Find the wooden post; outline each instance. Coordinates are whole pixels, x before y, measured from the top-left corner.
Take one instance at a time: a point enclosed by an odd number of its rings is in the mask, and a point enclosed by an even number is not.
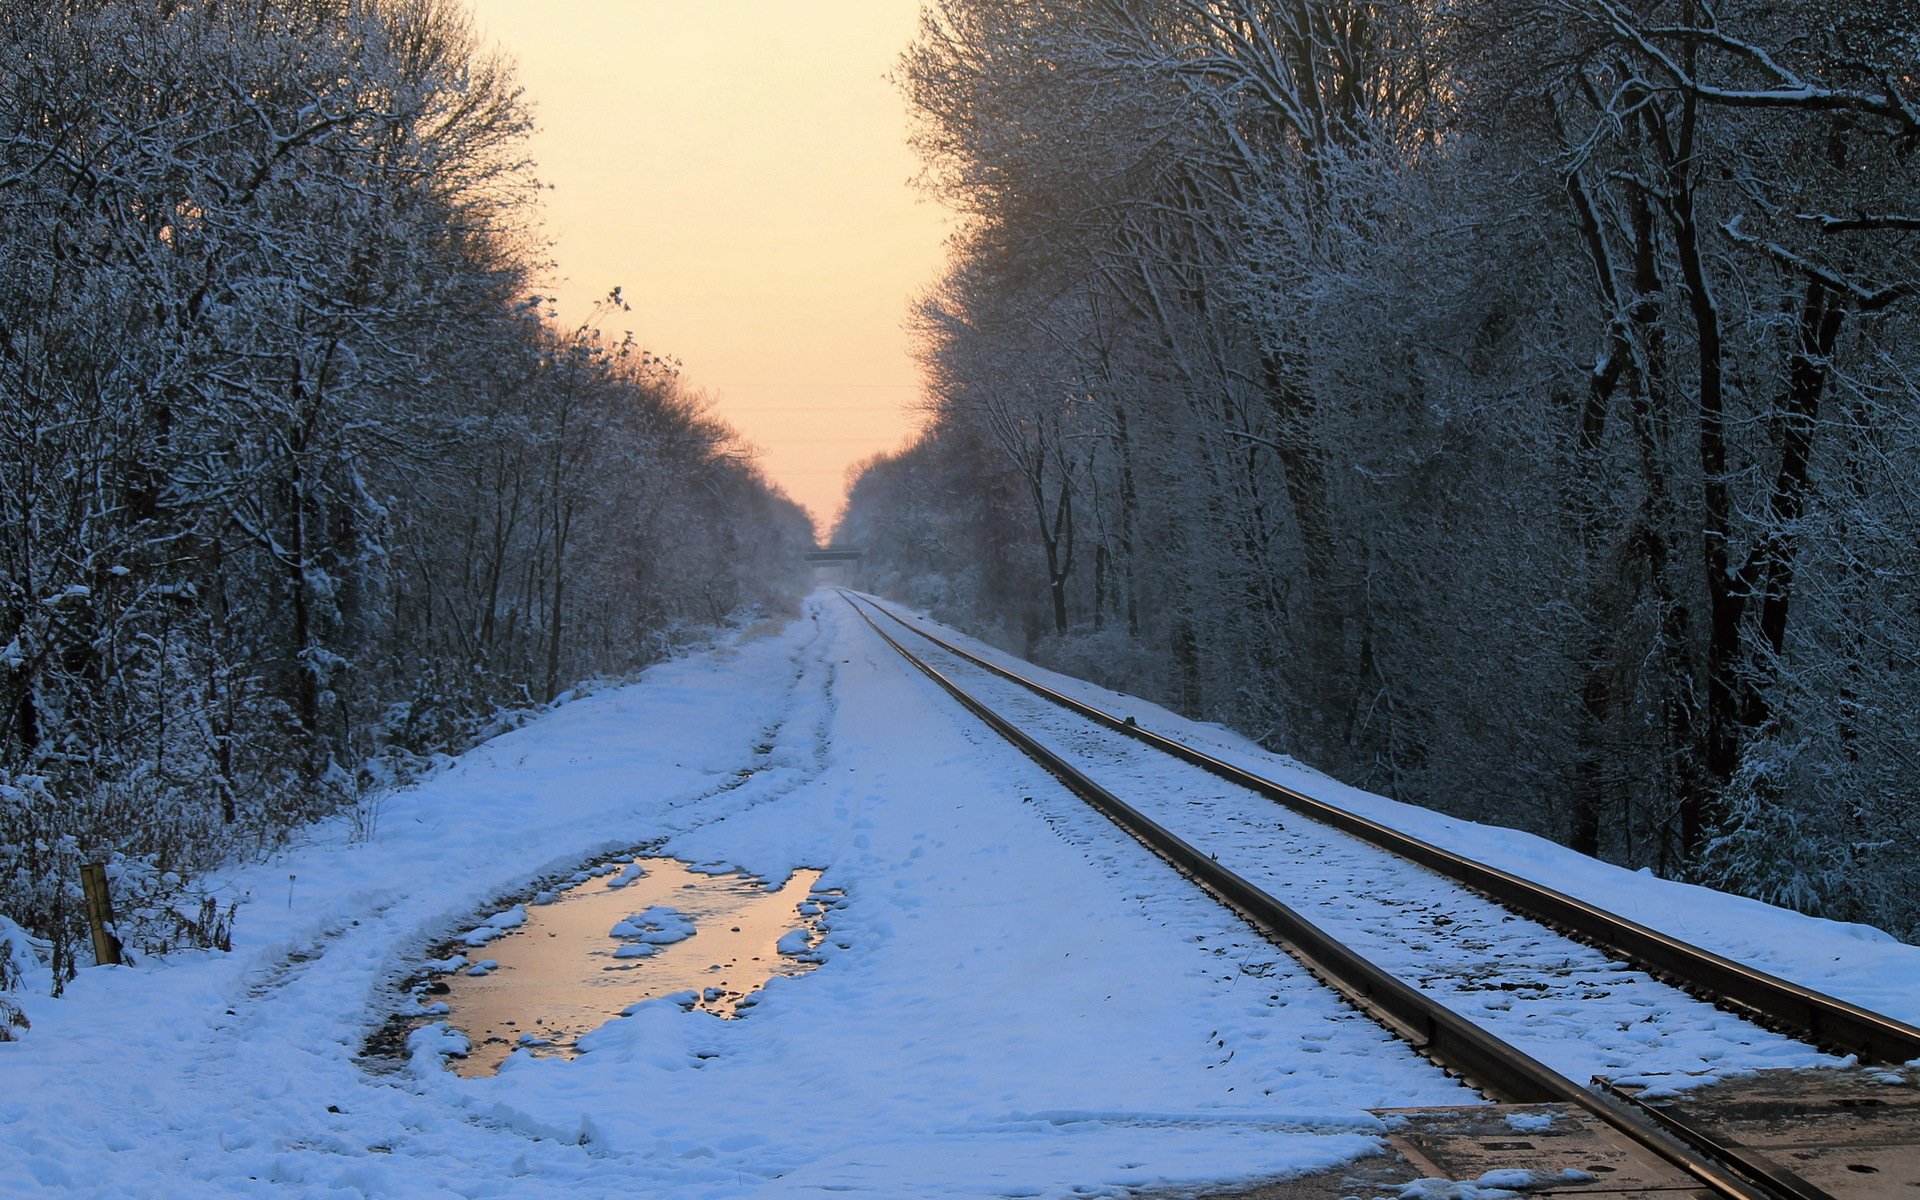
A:
[[[98,965],[116,965],[122,962],[121,942],[107,928],[113,917],[107,879],[104,864],[95,863],[82,865],[81,873],[88,923],[90,928],[95,959]]]

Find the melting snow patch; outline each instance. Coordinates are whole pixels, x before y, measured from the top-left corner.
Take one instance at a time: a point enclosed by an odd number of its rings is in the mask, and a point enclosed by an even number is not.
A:
[[[796,957],[806,954],[809,949],[810,938],[807,929],[797,929],[784,934],[779,940],[776,947],[779,954]]]
[[[610,936],[653,946],[673,944],[692,936],[696,931],[693,921],[679,910],[668,906],[654,906],[630,916],[615,924],[610,931]]]
[[[637,1002],[623,1010],[623,1015],[631,1017],[639,1010],[649,1005],[660,1004],[676,1006],[685,1011],[692,1011],[700,1002],[703,992],[693,989],[685,989]]]
[[[498,938],[508,931],[519,927],[526,922],[525,906],[517,904],[511,908],[488,918],[485,922],[462,935],[458,940],[470,947],[478,947]]]
[[[1472,1181],[1453,1181],[1429,1178],[1416,1180],[1399,1187],[1400,1200],[1514,1200],[1526,1192],[1590,1182],[1595,1178],[1584,1171],[1568,1169],[1552,1173],[1527,1169],[1506,1168],[1489,1171]]]
[[[1554,1118],[1552,1114],[1531,1113],[1516,1113],[1506,1116],[1505,1121],[1508,1127],[1517,1132],[1528,1133],[1546,1132],[1554,1125]]]
[[[632,862],[625,867],[613,878],[609,880],[607,886],[611,888],[621,888],[628,885],[645,874],[644,870],[638,862]]]
[[[517,904],[509,909],[490,917],[484,924],[502,931],[517,928],[525,924],[527,917],[524,905]]]
[[[438,1022],[415,1030],[407,1037],[407,1046],[411,1060],[418,1064],[422,1058],[430,1058],[432,1068],[439,1069],[439,1060],[449,1057],[465,1057],[471,1048],[471,1043],[465,1035],[443,1022]]]

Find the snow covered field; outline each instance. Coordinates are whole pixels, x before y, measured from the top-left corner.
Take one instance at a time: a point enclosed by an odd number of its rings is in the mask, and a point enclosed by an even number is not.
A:
[[[900,661],[835,597],[819,595],[785,632],[657,667],[635,686],[587,698],[477,749],[444,774],[390,801],[370,844],[333,825],[278,859],[232,871],[223,886],[245,895],[232,952],[83,972],[62,1001],[28,997],[29,1034],[0,1048],[0,1196],[234,1196],[1088,1196],[1166,1185],[1225,1184],[1330,1165],[1377,1145],[1368,1107],[1472,1102],[1472,1096],[1320,990],[1290,963],[1077,803]],[[507,907],[531,881],[653,839],[688,862],[731,864],[777,885],[799,867],[822,868],[821,888],[842,889],[819,970],[773,981],[744,1020],[728,1021],[662,999],[587,1036],[578,1060],[514,1058],[495,1078],[458,1079],[424,1048],[402,1069],[369,1072],[356,1057],[366,1035],[402,1001],[392,986],[439,940]],[[1660,883],[1587,861],[1541,841],[1443,819],[1347,790],[1231,737],[1135,704],[1140,720],[1412,831],[1910,1021],[1920,1015],[1920,951],[1861,930]]]

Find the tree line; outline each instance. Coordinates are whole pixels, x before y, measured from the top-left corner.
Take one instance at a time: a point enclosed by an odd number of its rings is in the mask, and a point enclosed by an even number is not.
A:
[[[233,854],[273,847],[303,822],[343,811],[369,818],[378,791],[589,677],[626,673],[664,655],[684,632],[796,594],[813,531],[803,512],[764,481],[735,437],[679,379],[678,365],[600,327],[626,311],[617,289],[586,323],[568,327],[534,290],[545,264],[528,220],[537,187],[524,153],[530,115],[508,64],[483,50],[452,0],[0,0],[0,474],[0,910],[49,943],[59,975],[72,971],[81,861],[112,860],[126,937],[151,945],[219,937],[220,912],[187,902],[192,874]]]
[[[917,310],[932,396],[926,436],[859,473],[839,537],[863,546],[879,583],[1055,663],[1229,724],[1353,782],[1464,816],[1513,823],[1613,860],[1920,937],[1920,488],[1920,12],[1904,0],[1408,0],[933,0],[900,69],[930,192],[965,214],[950,269]]]

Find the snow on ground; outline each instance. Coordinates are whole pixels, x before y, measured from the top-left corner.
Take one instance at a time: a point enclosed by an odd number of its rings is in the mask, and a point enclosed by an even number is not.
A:
[[[967,718],[833,599],[822,596],[784,633],[658,667],[635,686],[575,702],[464,757],[455,768],[389,802],[370,844],[333,825],[273,861],[233,870],[223,886],[245,895],[232,952],[83,972],[63,1000],[27,999],[33,1030],[0,1050],[0,1196],[498,1196],[1113,1195],[1130,1188],[1248,1179],[1333,1165],[1379,1145],[1369,1106],[1473,1102],[1455,1083],[1349,1011],[1136,846],[1099,830],[1048,778]],[[654,839],[684,861],[741,867],[777,885],[796,867],[824,867],[821,889],[841,889],[818,970],[769,983],[748,1017],[733,1023],[662,999],[587,1036],[575,1061],[514,1057],[497,1077],[462,1079],[441,1068],[430,1048],[383,1072],[356,1058],[366,1036],[401,999],[392,987],[443,939],[486,929],[510,939],[524,889]]]
[[[32,1031],[0,1049],[0,1195],[489,1197],[1096,1196],[1157,1187],[1225,1184],[1330,1166],[1379,1146],[1372,1107],[1473,1102],[1475,1098],[1319,989],[1291,963],[1075,801],[906,666],[837,599],[819,595],[786,631],[655,668],[636,686],[580,700],[466,755],[455,768],[390,801],[370,844],[333,825],[273,861],[232,870],[223,885],[245,895],[232,952],[83,972],[64,999],[27,998]],[[666,855],[779,883],[801,866],[824,869],[819,888],[840,890],[816,971],[770,982],[744,1020],[729,1022],[663,998],[586,1036],[576,1061],[515,1056],[496,1077],[462,1079],[441,1068],[426,1035],[410,1063],[372,1071],[357,1056],[367,1034],[400,1002],[394,986],[442,940],[485,929],[510,939],[527,888],[657,840]],[[1761,946],[1817,985],[1871,980],[1912,1009],[1920,952],[1819,922],[1685,888],[1686,904],[1644,918],[1684,923],[1695,938]],[[1608,904],[1630,902],[1647,881],[1537,842],[1355,794],[1227,736],[1134,704],[1142,722],[1199,739],[1339,801]]]
[[[1698,1086],[1740,1071],[1843,1065],[1804,1042],[1764,1029],[1511,911],[1431,871],[1278,806],[1274,802],[1130,738],[1125,738],[928,643],[913,640],[943,674],[1153,820],[1276,898],[1378,966],[1568,1077],[1583,1081],[1597,1074],[1623,1080],[1662,1076],[1667,1086]]]
[[[1701,947],[1909,1023],[1920,1024],[1920,949],[1873,927],[1806,916],[1743,897],[1655,877],[1647,870],[1631,871],[1589,858],[1533,834],[1457,819],[1349,787],[1285,755],[1271,753],[1222,726],[1192,721],[1147,701],[1040,668],[907,609],[893,605],[921,625],[982,658],[1019,671],[1067,695],[1118,714],[1134,716],[1140,725],[1299,791],[1450,850],[1554,888]]]

